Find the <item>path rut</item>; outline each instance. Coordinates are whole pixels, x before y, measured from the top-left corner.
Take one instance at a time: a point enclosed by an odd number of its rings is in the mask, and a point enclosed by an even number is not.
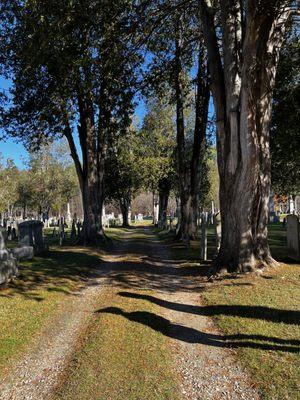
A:
[[[192,267],[193,274],[184,265],[184,261],[173,260],[167,244],[158,240],[150,229],[141,228],[126,233],[123,241],[113,253],[105,259],[98,277],[93,279],[88,287],[68,302],[64,313],[40,337],[39,341],[13,370],[9,377],[0,384],[0,400],[44,400],[51,399],[51,395],[62,379],[65,368],[70,360],[87,325],[97,306],[96,300],[100,290],[106,285],[121,289],[120,295],[151,301],[160,306],[160,316],[168,322],[168,329],[165,333],[169,338],[174,361],[174,368],[181,382],[182,399],[193,400],[258,400],[259,396],[247,374],[237,360],[234,352],[226,344],[225,338],[216,328],[211,318],[191,312],[202,304],[200,291],[205,284],[202,277],[194,273],[198,266]],[[138,289],[146,289],[152,295],[146,295]],[[140,231],[140,236],[137,240],[133,234]]]

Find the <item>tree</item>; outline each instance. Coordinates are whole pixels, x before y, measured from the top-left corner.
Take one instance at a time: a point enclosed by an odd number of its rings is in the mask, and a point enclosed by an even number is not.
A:
[[[78,183],[76,179],[76,173],[73,166],[65,160],[61,160],[60,156],[57,152],[58,149],[56,144],[42,146],[39,151],[30,153],[27,172],[27,180],[30,179],[31,197],[31,205],[36,207],[38,214],[48,216],[51,210],[61,214],[63,208],[70,200],[74,196],[78,193]],[[28,191],[23,194],[22,202],[24,202],[24,195],[29,194]]]
[[[162,223],[167,213],[168,200],[170,191],[176,187],[177,174],[175,169],[176,131],[174,123],[174,110],[172,106],[162,99],[158,97],[148,99],[147,112],[138,136],[138,142],[136,147],[137,161],[137,169],[140,181],[143,182],[143,186],[146,190],[150,190],[154,194],[158,192],[159,196],[159,219]]]
[[[106,161],[105,190],[105,201],[117,201],[119,204],[123,219],[123,227],[128,227],[129,225],[128,219],[130,206],[132,197],[139,188],[141,183],[139,177],[139,173],[137,169],[137,162],[135,150],[136,150],[138,141],[136,132],[132,126],[128,131],[126,135],[121,135],[115,140],[113,145],[108,150]]]
[[[222,224],[222,237],[220,249],[213,272],[217,272],[224,267],[231,271],[239,271],[243,272],[267,265],[275,265],[271,256],[267,240],[267,229],[270,182],[269,126],[271,114],[272,96],[280,48],[284,38],[285,27],[291,12],[291,1],[264,0],[255,2],[232,0],[221,1],[215,9],[210,2],[200,0],[199,5],[207,53],[213,99],[216,117],[218,164],[220,180],[220,204]]]
[[[3,57],[8,75],[13,79],[12,105],[4,121],[7,132],[22,139],[28,146],[33,148],[54,137],[64,135],[68,141],[81,189],[84,212],[84,243],[99,243],[104,237],[102,222],[102,207],[104,196],[104,168],[107,147],[115,131],[126,131],[129,124],[133,105],[133,85],[135,78],[134,71],[139,59],[130,43],[128,32],[131,16],[131,2],[126,0],[85,2],[64,0],[55,5],[52,1],[7,1],[1,5],[3,21],[0,28],[2,43],[0,51]]]
[[[24,220],[27,218],[28,208],[35,208],[35,196],[34,183],[31,174],[28,170],[19,171],[19,178],[17,184],[17,199],[16,201],[18,206],[21,207],[22,213],[22,217]]]
[[[18,169],[14,163],[12,159],[7,159],[5,163],[6,164],[0,163],[0,213],[6,212],[9,217],[12,216],[14,208],[17,198],[17,188],[19,173]]]
[[[203,43],[197,9],[194,2],[166,1],[162,3],[158,1],[150,4],[149,32],[148,47],[153,54],[149,76],[149,81],[155,92],[164,92],[170,95],[169,100],[176,108],[177,171],[179,182],[180,206],[180,228],[178,237],[187,241],[195,236],[197,220],[201,174],[205,168],[203,162],[205,157],[206,143],[206,133],[209,98],[209,90],[207,76],[206,51]],[[190,95],[193,91],[195,94],[194,98]],[[193,63],[196,58],[196,65]]]
[[[296,29],[292,27],[288,33],[286,42],[281,51],[276,78],[273,100],[273,105],[271,127],[270,132],[272,169],[271,167],[272,187],[277,194],[289,194],[294,195],[300,192],[300,177],[299,173],[300,167],[300,155],[299,151],[300,145],[299,127],[300,113],[300,47],[299,34]]]

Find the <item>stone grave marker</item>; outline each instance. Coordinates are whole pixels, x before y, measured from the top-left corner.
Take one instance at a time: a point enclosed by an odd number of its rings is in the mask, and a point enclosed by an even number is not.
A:
[[[298,216],[294,215],[288,215],[287,218],[287,238],[288,256],[293,259],[296,260],[300,260],[300,224]]]
[[[25,253],[27,248],[29,258],[33,248],[34,255],[38,255],[43,253],[47,249],[44,241],[43,234],[43,224],[41,221],[33,220],[29,220],[19,224],[19,246],[20,252]],[[23,249],[21,252],[21,247]]]
[[[215,234],[216,252],[217,255],[221,242],[221,216],[220,212],[218,212],[214,214],[213,218],[213,222]]]
[[[207,232],[208,218],[208,214],[207,212],[203,212],[201,215],[201,232],[200,251],[200,258],[205,261],[207,260]]]
[[[9,251],[6,247],[5,240],[6,242],[6,229],[4,228],[0,228],[0,285],[9,281],[15,276],[17,275],[18,271],[17,264],[17,260],[13,255],[13,253]]]

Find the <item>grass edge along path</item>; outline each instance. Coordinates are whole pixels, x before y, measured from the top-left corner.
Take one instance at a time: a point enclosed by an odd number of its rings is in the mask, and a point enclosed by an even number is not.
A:
[[[76,399],[87,400],[138,400],[142,399],[153,400],[176,400],[180,399],[178,384],[179,380],[173,368],[171,350],[168,340],[163,334],[141,324],[129,320],[120,315],[115,315],[111,312],[106,313],[105,308],[109,306],[109,310],[121,309],[125,312],[133,312],[141,308],[145,311],[155,313],[158,307],[146,301],[142,302],[137,300],[118,296],[112,288],[106,288],[99,296],[99,310],[95,314],[87,336],[80,349],[76,352],[70,365],[65,374],[65,380],[54,396],[53,400],[72,400]]]
[[[299,311],[300,302],[299,279],[299,265],[293,265],[281,264],[277,269],[259,277],[248,275],[233,279],[225,279],[211,285],[202,295],[205,303],[210,306],[226,305],[231,312],[215,315],[214,319],[218,327],[227,335],[236,335],[251,343],[237,347],[236,352],[239,359],[249,372],[253,380],[258,386],[264,400],[300,400],[300,325],[295,322],[294,313]],[[282,310],[285,316],[284,320],[280,320],[280,312],[275,310]],[[234,310],[239,310],[240,306],[245,307],[245,315],[241,312]],[[259,313],[260,308],[266,313]]]
[[[261,276],[250,274],[232,276],[228,275],[209,284],[204,277],[204,288],[201,295],[204,305],[211,306],[216,310],[221,305],[220,310],[228,308],[228,312],[212,312],[211,316],[219,329],[226,335],[236,338],[240,343],[235,350],[237,358],[247,370],[253,381],[257,385],[264,400],[300,400],[300,317],[297,324],[295,315],[300,315],[300,266],[287,259],[286,238],[286,231],[280,224],[269,224],[269,242],[272,254],[279,262],[283,261],[277,268],[265,270]],[[199,240],[191,242],[191,246],[188,250],[182,243],[172,242],[172,235],[163,231],[157,231],[157,236],[161,239],[169,242],[173,259],[185,259],[187,268],[192,264],[199,263],[199,252],[200,246]],[[213,255],[214,243],[211,231],[208,241],[209,254]],[[208,268],[200,263],[199,270],[204,271]],[[284,321],[280,320],[280,315],[284,315]],[[242,310],[244,306],[244,316]]]
[[[73,247],[53,247],[49,253],[43,257],[36,257],[32,260],[21,262],[19,270],[19,276],[6,287],[1,287],[0,293],[0,381],[9,372],[12,365],[16,363],[34,342],[38,340],[44,329],[59,317],[63,312],[67,302],[71,301],[75,292],[84,288],[91,274],[101,266],[101,260],[99,255],[88,249],[81,249]]]

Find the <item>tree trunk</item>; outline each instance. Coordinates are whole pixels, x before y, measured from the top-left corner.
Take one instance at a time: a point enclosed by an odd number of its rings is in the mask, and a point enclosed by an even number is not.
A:
[[[166,227],[167,223],[167,212],[169,196],[170,194],[171,184],[168,178],[164,178],[159,181],[159,220],[161,224],[162,227]]]
[[[176,237],[188,242],[196,237],[197,221],[200,184],[200,178],[204,161],[206,146],[206,132],[209,98],[209,86],[208,86],[206,65],[204,59],[204,48],[202,43],[199,44],[199,51],[197,81],[197,92],[195,108],[195,123],[193,147],[193,152],[191,160],[189,162],[185,146],[184,110],[183,89],[183,72],[181,62],[182,45],[181,30],[181,26],[179,21],[178,28],[178,36],[176,40],[175,53],[176,66],[175,69],[175,81],[177,113],[177,140],[178,162],[178,172],[180,184],[181,224]]]
[[[269,127],[271,111],[272,91],[274,86],[275,74],[279,51],[283,36],[285,23],[289,13],[285,8],[280,10],[280,2],[272,4],[265,1],[259,2],[248,2],[245,13],[241,9],[241,2],[234,0],[227,0],[221,3],[221,19],[223,54],[223,62],[218,47],[216,29],[214,23],[213,10],[209,8],[206,2],[200,2],[200,8],[208,54],[209,67],[211,76],[211,89],[213,94],[217,124],[217,140],[218,164],[220,179],[220,203],[222,227],[221,247],[212,272],[217,272],[224,268],[230,271],[246,272],[267,265],[272,265],[274,261],[271,256],[267,240],[267,228],[270,181]]]
[[[79,158],[77,152],[67,114],[65,114],[65,129],[64,134],[68,141],[71,153],[75,166],[80,185],[82,195],[84,219],[82,235],[79,239],[84,245],[99,244],[106,240],[102,224],[103,190],[105,147],[103,142],[97,145],[93,109],[89,102],[84,100],[78,94],[78,101],[80,116],[80,123],[78,126],[79,139],[82,152],[82,164]]]
[[[180,227],[177,234],[177,238],[180,238],[189,243],[189,235],[188,230],[189,222],[190,206],[189,197],[190,189],[189,174],[185,143],[185,132],[184,109],[183,81],[184,77],[184,73],[182,65],[182,45],[183,41],[182,34],[182,16],[179,15],[176,28],[175,53],[175,81],[176,103],[176,117],[177,139],[178,172],[180,192],[180,212],[181,216],[180,221]]]
[[[123,199],[122,198],[119,202],[120,207],[122,215],[123,220],[122,227],[127,228],[129,227],[128,216],[129,218],[129,209],[130,205],[129,202]]]

